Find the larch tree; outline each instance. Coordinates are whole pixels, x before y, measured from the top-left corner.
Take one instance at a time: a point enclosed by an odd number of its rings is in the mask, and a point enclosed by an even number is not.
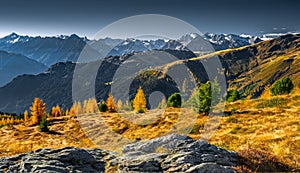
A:
[[[65,114],[67,116],[69,116],[69,111],[70,110],[66,109]]]
[[[24,113],[24,120],[25,122],[29,120],[29,117],[27,109]]]
[[[108,97],[106,101],[107,108],[109,112],[116,112],[116,108],[114,99],[111,93],[110,94],[109,92]]]
[[[51,115],[54,117],[58,117],[62,115],[62,112],[59,106],[58,105],[54,107],[51,109]]]
[[[45,113],[46,107],[46,106],[41,99],[37,98],[35,98],[33,103],[32,104],[31,108],[30,106],[31,113],[32,117],[31,115],[31,120],[33,124],[38,124],[45,116],[46,118],[46,111]]]
[[[141,113],[146,111],[146,99],[142,88],[141,85],[137,91],[136,95],[133,101],[133,107],[135,112],[137,112]]]
[[[4,118],[2,118],[1,123],[1,125],[6,125],[6,122]]]
[[[9,123],[9,124],[13,125],[15,122],[14,118],[12,116]]]
[[[122,109],[123,105],[123,104],[122,100],[119,99],[117,103],[117,107],[118,109]]]

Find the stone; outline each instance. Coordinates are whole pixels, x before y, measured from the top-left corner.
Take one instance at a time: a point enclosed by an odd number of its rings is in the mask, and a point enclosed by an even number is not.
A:
[[[92,173],[107,172],[181,172],[199,173],[206,172],[231,173],[234,172],[232,167],[237,165],[237,154],[215,146],[210,144],[203,140],[196,140],[184,135],[173,134],[154,139],[135,143],[124,146],[122,155],[108,151],[97,149],[84,149],[71,147],[67,147],[59,149],[41,149],[30,152],[17,155],[16,156],[0,158],[0,172],[16,172],[25,173],[29,172],[46,173],[52,173],[56,172],[67,173],[75,172],[82,173],[88,172]]]

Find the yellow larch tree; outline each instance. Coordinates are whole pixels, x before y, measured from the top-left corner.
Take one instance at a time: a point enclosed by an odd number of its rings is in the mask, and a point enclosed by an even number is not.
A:
[[[42,120],[42,118],[46,116],[46,106],[41,99],[37,98],[35,98],[33,103],[32,104],[31,108],[30,106],[31,113],[32,117],[31,115],[31,120],[33,124],[37,124],[38,123]]]
[[[264,89],[264,90],[261,95],[260,98],[265,99],[271,98],[272,97],[271,94],[270,90],[270,86],[266,86]]]
[[[89,98],[89,109],[90,113],[97,113],[98,111],[98,106],[97,102],[95,98],[91,98],[90,100]]]
[[[14,118],[12,116],[9,123],[9,124],[13,125],[15,122]]]
[[[74,112],[76,116],[82,114],[83,112],[82,105],[80,101],[79,101],[75,104],[74,111]]]
[[[116,108],[114,99],[111,93],[110,94],[109,92],[108,97],[106,101],[106,103],[108,110],[108,112],[116,112]]]
[[[58,117],[62,115],[62,112],[59,106],[60,105],[55,105],[57,106],[52,107],[51,111],[51,115],[54,117]]]
[[[84,100],[84,104],[83,109],[84,113],[93,114],[91,113],[96,113],[98,109],[97,102],[95,98],[91,98],[87,100]]]
[[[70,110],[66,109],[65,114],[67,116],[69,116],[69,111]]]
[[[67,115],[71,116],[75,116],[79,115],[83,113],[83,109],[82,108],[81,103],[82,102],[78,101],[74,103],[73,103],[72,107],[69,109],[71,110],[69,110]]]
[[[26,109],[24,112],[24,120],[25,122],[29,120],[29,118],[28,111]]]
[[[141,85],[137,91],[136,95],[133,101],[133,105],[134,111],[138,112],[143,111],[145,112],[146,110],[146,99],[142,88]]]
[[[1,123],[1,125],[6,125],[6,122],[4,118],[2,118]]]
[[[122,100],[119,99],[117,103],[117,107],[118,109],[122,109],[123,105],[123,104]]]

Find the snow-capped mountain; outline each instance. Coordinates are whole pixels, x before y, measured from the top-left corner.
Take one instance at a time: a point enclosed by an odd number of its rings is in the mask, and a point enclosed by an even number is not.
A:
[[[219,34],[207,33],[202,36],[194,33],[184,35],[180,38],[176,40],[165,40],[161,39],[153,40],[143,40],[130,38],[125,40],[121,39],[104,38],[97,40],[91,40],[77,36],[75,34],[68,36],[63,35],[54,37],[39,37],[21,36],[15,33],[13,33],[3,38],[0,38],[0,50],[2,50],[13,53],[21,54],[29,58],[39,62],[49,67],[50,66],[58,62],[64,62],[69,61],[76,62],[83,51],[86,53],[85,61],[91,61],[111,56],[118,56],[135,52],[140,52],[152,50],[168,49],[175,50],[190,50],[196,52],[207,51],[207,48],[213,47],[208,50],[222,50],[230,48],[235,48],[252,44],[259,42],[265,39],[273,38],[280,35],[266,35],[262,37],[262,39],[256,36],[241,34],[243,35],[227,34]]]
[[[49,66],[55,63],[60,62],[72,61],[76,61],[82,50],[86,44],[86,38],[81,38],[74,34],[69,36],[47,37],[39,37],[41,36],[36,37],[22,36],[15,34],[17,33],[13,33],[0,39],[0,50],[2,50],[13,53],[21,54],[29,58],[39,62],[47,66]],[[96,56],[100,53],[91,49],[89,53],[93,56]]]
[[[268,40],[277,38],[281,36],[288,35],[286,34],[290,34],[295,35],[300,33],[297,32],[289,32],[285,33],[269,33],[263,34],[259,37],[263,40]]]
[[[230,48],[236,48],[249,45],[252,44],[258,43],[258,42],[262,41],[259,37],[255,36],[248,35],[242,34],[243,35],[227,34],[220,34],[206,33],[205,35],[204,33],[204,38],[207,40],[214,46],[215,50],[224,50]]]

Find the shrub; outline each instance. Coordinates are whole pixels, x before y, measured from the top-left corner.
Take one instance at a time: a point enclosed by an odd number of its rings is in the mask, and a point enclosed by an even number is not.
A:
[[[171,95],[168,99],[168,101],[167,106],[169,107],[173,107],[180,108],[182,103],[181,98],[181,97],[180,93],[175,93]]]
[[[245,150],[240,150],[238,153],[238,164],[241,169],[242,167],[242,170],[246,168],[253,171],[258,172],[286,172],[291,171],[291,168],[287,165],[281,162],[280,161],[276,156],[256,149],[243,149]],[[249,171],[248,171],[246,172],[251,172]]]
[[[145,110],[142,108],[140,108],[135,112],[140,113],[145,113]]]
[[[231,90],[230,89],[227,93],[227,101],[229,102],[233,102],[239,100],[241,97],[239,92],[235,89]]]
[[[287,94],[291,93],[291,90],[292,92],[294,86],[292,80],[290,78],[286,77],[282,79],[275,82],[270,88],[270,89],[272,96]]]
[[[109,109],[108,108],[107,106],[104,102],[100,104],[99,109],[100,112],[105,112]]]
[[[49,130],[48,125],[49,125],[47,120],[45,116],[41,121],[39,125],[39,131],[42,132],[49,132]]]

